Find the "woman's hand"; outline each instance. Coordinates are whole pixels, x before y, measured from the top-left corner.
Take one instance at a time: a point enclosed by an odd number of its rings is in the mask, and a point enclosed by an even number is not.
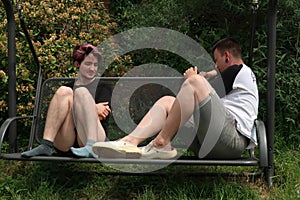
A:
[[[102,102],[97,104],[96,103],[96,108],[98,115],[98,116],[100,120],[104,120],[111,112],[111,110],[108,104],[108,102]]]

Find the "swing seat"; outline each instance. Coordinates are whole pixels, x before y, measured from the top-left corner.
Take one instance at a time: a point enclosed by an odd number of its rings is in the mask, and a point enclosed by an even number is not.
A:
[[[137,164],[142,165],[146,164],[175,165],[188,165],[241,166],[258,166],[258,173],[261,173],[268,166],[267,141],[266,133],[264,124],[261,120],[256,120],[255,124],[259,141],[258,150],[254,149],[250,149],[248,153],[237,159],[200,159],[194,155],[185,154],[173,160],[165,159],[153,159],[149,160],[141,159],[133,159],[99,158],[83,158],[67,156],[36,156],[28,158],[21,157],[21,153],[4,153],[4,140],[10,126],[14,121],[27,120],[31,120],[32,124],[31,131],[29,135],[29,140],[28,149],[33,148],[35,144],[39,144],[42,138],[42,134],[44,129],[45,119],[49,103],[58,87],[74,81],[74,78],[49,78],[42,85],[39,104],[37,109],[38,111],[36,116],[20,116],[9,118],[3,123],[0,129],[0,158],[7,160],[32,161],[42,161],[75,162],[117,164],[123,165],[126,164]],[[132,107],[129,108],[132,111],[131,116],[137,117],[138,121],[157,99],[166,95],[173,95],[179,90],[183,80],[183,77],[130,77],[124,78],[123,76],[122,81],[135,86],[143,85],[141,90],[137,88],[137,92],[132,94],[130,102],[134,102]],[[114,117],[109,117],[109,123],[108,138],[112,140],[122,137],[122,133],[115,123]],[[120,78],[118,77],[102,77],[101,80],[115,87]],[[174,146],[179,149],[183,146],[175,143]],[[125,97],[122,101],[127,102]],[[173,91],[169,90],[169,86]],[[144,102],[146,98],[148,102]],[[138,112],[139,116],[136,116]],[[163,84],[163,86],[158,84]]]

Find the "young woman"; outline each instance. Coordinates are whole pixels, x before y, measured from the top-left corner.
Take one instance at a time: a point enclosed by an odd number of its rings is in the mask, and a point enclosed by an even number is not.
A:
[[[98,68],[99,62],[101,62],[101,54],[95,46],[88,44],[79,44],[74,47],[73,56],[74,65],[78,68],[78,77],[72,86],[62,86],[57,90],[52,99],[49,106],[42,140],[39,146],[29,151],[24,152],[20,155],[24,157],[29,157],[41,155],[52,155],[52,147],[54,146],[58,151],[67,152],[71,149],[75,155],[83,157],[92,157],[93,155],[91,148],[94,143],[100,141],[104,141],[106,137],[105,127],[108,116],[111,112],[109,104],[111,97],[111,88],[107,85],[95,78]],[[73,148],[75,147],[82,147],[80,148]]]

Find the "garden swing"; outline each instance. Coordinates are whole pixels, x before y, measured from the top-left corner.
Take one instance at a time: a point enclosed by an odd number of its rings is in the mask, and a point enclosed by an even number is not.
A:
[[[9,104],[9,118],[5,120],[0,129],[0,158],[6,160],[33,161],[50,161],[73,162],[106,163],[119,165],[132,164],[145,165],[143,164],[158,165],[170,164],[170,160],[158,159],[151,160],[137,159],[104,159],[50,156],[37,156],[29,158],[23,158],[18,151],[17,138],[17,120],[30,119],[32,123],[28,147],[30,150],[33,146],[35,141],[39,142],[42,136],[36,133],[42,133],[44,116],[47,109],[47,104],[54,93],[53,88],[73,80],[73,78],[53,78],[43,81],[42,74],[42,70],[40,66],[20,11],[19,14],[21,25],[23,29],[35,62],[39,70],[35,100],[35,107],[32,115],[28,116],[16,116],[16,75],[15,71],[16,57],[15,28],[15,23],[13,7],[9,0],[2,0],[6,11],[8,23],[8,56],[9,80],[8,84],[9,92],[8,100]],[[212,165],[219,166],[258,166],[258,171],[254,175],[263,174],[268,186],[272,187],[272,177],[274,174],[274,160],[273,156],[274,148],[274,127],[275,87],[275,59],[276,37],[276,0],[269,0],[268,15],[268,37],[267,86],[267,126],[265,127],[263,122],[259,120],[255,121],[259,142],[259,155],[254,155],[254,149],[250,149],[249,156],[232,160],[200,159],[195,156],[182,156],[172,162],[171,165],[197,165],[208,166]],[[175,78],[165,77],[151,77],[157,81],[163,81],[168,84],[172,85],[174,81],[179,81]],[[251,67],[252,59],[252,52],[253,38],[255,30],[254,23],[252,27],[250,50],[249,51],[249,64]],[[9,146],[8,153],[3,153],[3,145],[5,136],[8,132],[8,142]],[[120,77],[101,77],[104,81],[117,82]],[[256,17],[258,1],[253,0],[253,16]],[[135,77],[137,78],[128,78],[129,82],[133,79],[137,81],[142,81],[146,78]],[[123,174],[123,172],[115,172],[118,174]],[[130,172],[125,172],[125,174],[130,174]]]

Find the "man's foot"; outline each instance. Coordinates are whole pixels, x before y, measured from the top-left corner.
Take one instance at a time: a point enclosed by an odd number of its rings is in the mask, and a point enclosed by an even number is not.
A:
[[[140,148],[141,150],[142,155],[141,158],[144,159],[169,159],[173,158],[177,156],[177,150],[175,148],[171,148],[170,150],[163,149],[165,148],[159,149],[153,146],[152,142],[151,141],[148,145]]]
[[[99,158],[140,158],[141,154],[141,150],[136,146],[124,141],[111,141],[107,142],[98,142],[93,145],[92,149],[95,154],[99,156]]]
[[[71,147],[71,149],[70,149],[74,155],[81,157],[85,157],[89,158],[98,157],[97,155],[92,152],[92,147],[90,146],[84,146],[86,147],[77,148]]]
[[[27,158],[35,156],[40,156],[44,155],[48,156],[52,155],[52,151],[51,147],[48,146],[44,144],[42,144],[37,147],[29,151],[28,151],[21,153],[22,158],[23,157],[27,157]]]

